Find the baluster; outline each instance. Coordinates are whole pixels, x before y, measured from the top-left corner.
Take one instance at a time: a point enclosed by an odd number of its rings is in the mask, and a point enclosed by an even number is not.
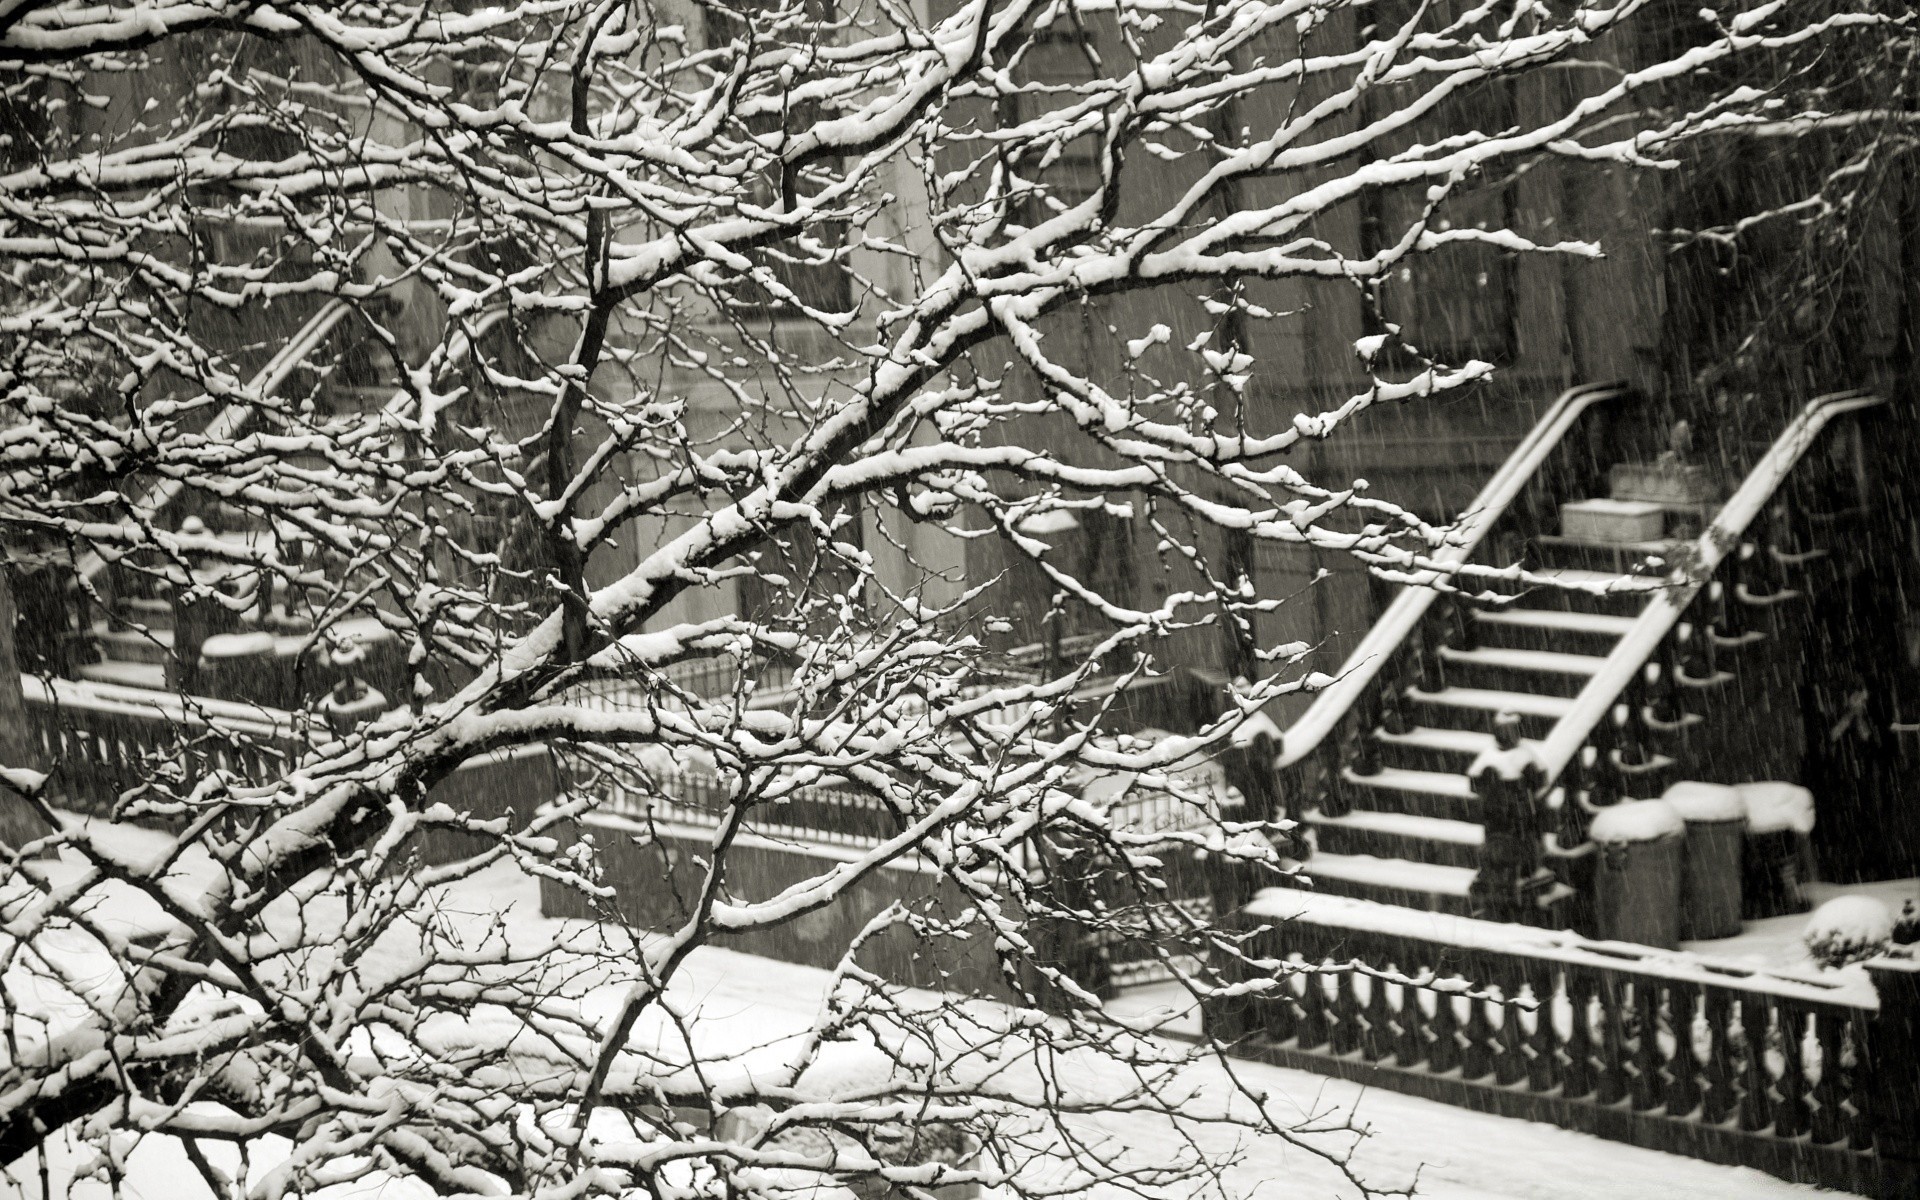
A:
[[[1329,1024],[1324,974],[1313,970],[1301,976],[1305,985],[1299,997],[1300,1011],[1297,1027],[1298,1047],[1303,1050],[1318,1049],[1329,1041]],[[1325,964],[1317,958],[1311,961],[1315,967]]]
[[[1527,1058],[1527,1078],[1529,1091],[1544,1092],[1552,1089],[1558,1077],[1556,1007],[1561,1002],[1555,991],[1555,973],[1552,967],[1544,962],[1528,961],[1525,967],[1527,989],[1536,1006],[1529,1016],[1524,1051]]]
[[[1268,994],[1269,999],[1262,1007],[1264,1034],[1273,1045],[1282,1045],[1295,1037],[1298,1031],[1300,1015],[1300,1005],[1297,999],[1301,977],[1299,956],[1295,954],[1287,956],[1277,980],[1278,986]]]
[[[1631,1106],[1635,1111],[1649,1111],[1664,1100],[1664,1082],[1660,1075],[1664,1057],[1660,1047],[1660,1025],[1659,988],[1651,978],[1640,977],[1630,981],[1634,1032],[1633,1050],[1628,1069],[1628,1077]]]
[[[1418,690],[1429,694],[1444,690],[1447,686],[1443,661],[1439,653],[1441,642],[1432,626],[1433,614],[1431,605],[1410,633],[1415,661]]]
[[[1366,688],[1355,707],[1355,715],[1346,725],[1346,736],[1348,740],[1347,761],[1354,774],[1363,777],[1378,775],[1381,770],[1378,744],[1373,733],[1381,724],[1380,692],[1378,686]]]
[[[1700,994],[1696,985],[1670,981],[1665,987],[1669,1026],[1673,1040],[1672,1050],[1667,1057],[1667,1086],[1664,1101],[1665,1114],[1670,1117],[1688,1117],[1699,1107],[1701,1099],[1700,1078],[1701,1065],[1696,1044]]]
[[[1804,1041],[1807,1031],[1806,1012],[1781,1002],[1778,1007],[1780,1051],[1783,1067],[1776,1089],[1774,1109],[1774,1136],[1781,1138],[1796,1138],[1808,1129],[1808,1111],[1806,1099],[1808,1084],[1804,1067]]]
[[[1495,1058],[1494,1033],[1488,1010],[1491,1002],[1478,996],[1467,997],[1467,1018],[1461,1033],[1462,1052],[1460,1077],[1464,1080],[1480,1079],[1493,1073]],[[1470,957],[1466,977],[1475,983],[1475,991],[1485,991],[1487,973]]]
[[[1321,781],[1322,786],[1318,806],[1324,816],[1337,818],[1347,816],[1352,810],[1351,796],[1344,775],[1344,737],[1337,732],[1322,744],[1319,753],[1322,774]]]
[[[1344,967],[1327,978],[1332,984],[1330,1011],[1332,1019],[1329,1038],[1331,1051],[1339,1055],[1351,1054],[1361,1047],[1363,1033],[1361,1017],[1362,1006],[1356,990],[1360,985],[1360,973]]]
[[[1594,1060],[1595,1047],[1592,1034],[1592,1009],[1597,990],[1595,977],[1584,970],[1567,968],[1565,988],[1569,1012],[1569,1026],[1563,1042],[1562,1093],[1566,1099],[1581,1099],[1592,1093],[1597,1085]]]
[[[1692,619],[1677,626],[1676,633],[1680,657],[1680,670],[1678,681],[1685,685],[1704,687],[1718,682],[1716,650],[1712,637],[1708,635],[1704,608],[1697,601],[1689,610]]]
[[[1716,580],[1709,583],[1707,589],[1714,614],[1712,634],[1723,643],[1736,644],[1744,642],[1747,629],[1744,608],[1734,597],[1730,589],[1722,581]]]
[[[1611,714],[1618,728],[1619,761],[1624,768],[1638,768],[1649,764],[1652,754],[1645,716],[1651,697],[1645,670],[1638,672],[1629,680],[1622,697],[1623,703],[1614,706]]]
[[[1707,1122],[1717,1124],[1725,1120],[1734,1111],[1738,1098],[1736,1083],[1737,1072],[1732,1034],[1733,1009],[1728,992],[1717,988],[1710,988],[1706,990],[1704,1007],[1709,1039],[1709,1052],[1704,1074],[1706,1087],[1703,1102],[1703,1117]]]
[[[1773,506],[1768,506],[1755,516],[1746,533],[1746,539],[1740,548],[1739,580],[1746,596],[1763,603],[1770,602],[1785,595],[1787,589],[1781,565],[1773,552]]]
[[[1843,1058],[1847,1029],[1847,1017],[1833,1011],[1823,1010],[1816,1013],[1814,1019],[1815,1040],[1819,1050],[1819,1075],[1810,1092],[1812,1106],[1809,1123],[1812,1142],[1822,1145],[1837,1142],[1848,1136],[1847,1121],[1842,1105],[1846,1093],[1842,1086],[1844,1074]]]
[[[1364,1031],[1362,1039],[1363,1057],[1369,1062],[1382,1063],[1394,1053],[1396,1042],[1393,1024],[1393,1013],[1388,1000],[1389,982],[1379,978],[1367,978],[1365,982],[1367,993],[1366,1003],[1361,1016]],[[1387,969],[1396,970],[1390,963]]]
[[[1646,717],[1650,724],[1664,731],[1677,728],[1685,722],[1686,715],[1675,679],[1677,659],[1674,637],[1671,631],[1660,643],[1655,659],[1646,666],[1647,689],[1649,695]]]
[[[1597,1103],[1612,1104],[1627,1096],[1629,1089],[1627,1051],[1624,1026],[1626,1019],[1619,981],[1609,974],[1601,977],[1597,995],[1600,1005],[1600,1035],[1598,1048],[1600,1065],[1596,1096]]]
[[[1868,1014],[1856,1010],[1846,1025],[1846,1043],[1841,1058],[1847,1120],[1847,1145],[1853,1150],[1868,1150],[1874,1145],[1873,1106],[1868,1094],[1870,1085],[1869,1064],[1866,1058]]]
[[[1615,753],[1617,728],[1609,713],[1596,724],[1589,738],[1589,745],[1593,751],[1589,772],[1588,803],[1595,808],[1613,806],[1624,797],[1624,786]]]
[[[1478,632],[1472,605],[1460,593],[1451,593],[1443,597],[1446,644],[1457,650],[1470,651],[1479,648]]]
[[[1522,1001],[1525,978],[1516,962],[1503,962],[1495,974],[1503,1003],[1494,1015],[1498,1017],[1498,1027],[1495,1032],[1494,1074],[1496,1084],[1510,1085],[1528,1077],[1527,1034],[1523,1021]]]
[[[1744,1057],[1741,1066],[1741,1092],[1738,1109],[1738,1128],[1753,1133],[1766,1127],[1772,1119],[1770,1095],[1771,1077],[1766,1064],[1768,1025],[1768,1012],[1761,996],[1742,996],[1738,1006],[1742,1033]]]
[[[1425,989],[1404,985],[1396,985],[1397,1005],[1393,1018],[1394,1037],[1393,1050],[1396,1066],[1412,1069],[1425,1059],[1427,1050],[1425,1026],[1427,1018],[1421,1002]],[[1418,976],[1417,968],[1404,972],[1411,977]]]
[[[1587,748],[1583,746],[1572,755],[1559,780],[1560,803],[1554,817],[1554,830],[1559,850],[1570,852],[1588,841],[1588,820],[1583,801],[1587,788],[1588,772],[1585,757]]]
[[[1405,736],[1415,727],[1407,711],[1401,656],[1397,653],[1389,656],[1376,685],[1379,695],[1381,728],[1390,735]]]
[[[1460,1065],[1461,1049],[1458,1013],[1453,1004],[1455,993],[1444,988],[1435,988],[1429,992],[1434,1001],[1434,1010],[1430,1023],[1431,1032],[1428,1055],[1429,1069],[1436,1074],[1445,1074]]]

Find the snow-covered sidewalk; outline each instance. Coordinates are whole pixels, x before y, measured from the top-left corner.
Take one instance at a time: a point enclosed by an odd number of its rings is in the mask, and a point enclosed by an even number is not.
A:
[[[1402,1187],[1418,1179],[1420,1195],[1448,1200],[1633,1200],[1667,1194],[1710,1200],[1761,1200],[1829,1194],[1757,1173],[1625,1146],[1544,1125],[1521,1122],[1261,1064],[1241,1063],[1232,1068],[1245,1083],[1272,1096],[1272,1111],[1335,1126],[1347,1115],[1370,1131],[1353,1152],[1358,1173],[1375,1186]],[[791,1036],[811,1023],[828,976],[820,970],[713,949],[696,951],[674,996],[683,1012],[695,1014],[702,1033],[738,1053]],[[1270,1139],[1246,1142],[1244,1134],[1219,1134],[1241,1139],[1240,1160],[1227,1174],[1224,1195],[1272,1200],[1343,1197],[1357,1194],[1335,1169],[1311,1154]],[[479,913],[499,906],[510,913],[509,925],[532,935],[559,933],[561,924],[538,915],[537,885],[508,866],[499,866],[460,886],[445,907]],[[205,1191],[175,1145],[152,1138],[133,1151],[121,1194],[128,1200],[204,1200]],[[1156,1117],[1128,1116],[1103,1118],[1099,1127],[1145,1160],[1168,1160],[1184,1149],[1182,1136]],[[37,1164],[29,1157],[0,1180],[0,1193],[38,1198]],[[415,1189],[364,1182],[340,1191],[340,1196],[412,1197]],[[57,1196],[77,1165],[72,1153],[55,1153],[50,1164]],[[1229,1094],[1226,1067],[1202,1067],[1202,1085]],[[1153,1008],[1156,996],[1137,992],[1123,1002],[1129,1011]],[[75,1196],[107,1200],[106,1186],[85,1183]],[[276,1155],[264,1144],[256,1150],[255,1168]],[[1232,1141],[1220,1141],[1208,1150],[1231,1150]],[[1351,1135],[1324,1135],[1336,1145]]]

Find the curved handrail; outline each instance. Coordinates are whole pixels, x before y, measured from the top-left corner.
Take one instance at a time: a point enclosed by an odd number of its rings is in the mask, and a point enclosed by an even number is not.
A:
[[[1346,660],[1332,683],[1319,691],[1305,713],[1285,730],[1275,768],[1284,769],[1304,760],[1323,743],[1423,617],[1438,593],[1430,587],[1408,586],[1399,593]],[[1460,536],[1431,556],[1447,566],[1464,562],[1580,416],[1592,405],[1622,395],[1626,389],[1619,384],[1586,384],[1563,391],[1490,478],[1454,527]]]
[[[1825,395],[1810,401],[1759,461],[1671,575],[1671,586],[1660,588],[1576,698],[1572,708],[1554,726],[1535,752],[1546,774],[1541,796],[1552,788],[1602,720],[1612,712],[1620,696],[1640,673],[1690,604],[1821,431],[1837,416],[1885,403],[1884,398],[1857,390]]]

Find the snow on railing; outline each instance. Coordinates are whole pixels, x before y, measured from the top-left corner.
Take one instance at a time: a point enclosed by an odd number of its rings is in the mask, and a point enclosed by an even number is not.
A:
[[[1831,979],[1792,978],[1694,956],[1291,890],[1264,892],[1232,919],[1247,928],[1246,958],[1224,962],[1229,986],[1204,1007],[1206,1033],[1239,1055],[1314,1070],[1465,1106],[1482,1108],[1856,1191],[1877,1169],[1865,1152],[1876,1147],[1883,1115],[1902,1121],[1914,1089],[1910,1063],[1885,1057],[1885,1026],[1907,1027],[1909,1012],[1887,1012],[1888,959],[1847,968]]]
[[[1296,888],[1273,888],[1259,893],[1243,910],[1250,919],[1315,925],[1365,937],[1410,938],[1472,951],[1515,955],[1680,983],[1737,988],[1806,1003],[1869,1010],[1878,1008],[1878,996],[1864,971],[1857,967],[1831,971],[1778,971],[1685,951],[1667,950],[1631,943],[1587,938],[1572,932],[1466,917],[1353,898],[1319,894]]]
[[[878,796],[846,789],[818,786],[801,788],[779,803],[759,806],[749,817],[744,827],[759,836],[805,842],[864,847],[875,846],[898,831],[898,823],[887,806]],[[716,828],[734,801],[733,791],[723,780],[696,771],[679,770],[656,773],[656,788],[642,793],[614,775],[601,775],[588,786],[601,797],[599,813],[643,824],[660,823],[706,829]]]
[[[1321,746],[1421,621],[1438,594],[1432,587],[1404,586],[1334,676],[1333,682],[1319,691],[1305,713],[1285,730],[1276,768],[1285,769],[1303,761]],[[1581,385],[1561,394],[1492,476],[1455,526],[1455,538],[1431,557],[1447,566],[1465,563],[1524,487],[1529,483],[1580,416],[1593,405],[1622,395],[1625,389],[1616,385]]]
[[[1544,797],[1642,672],[1693,601],[1821,432],[1835,417],[1885,403],[1880,396],[1852,391],[1821,396],[1810,402],[1772,445],[1669,577],[1669,585],[1654,591],[1653,597],[1581,691],[1570,710],[1554,726],[1537,751],[1545,774]]]

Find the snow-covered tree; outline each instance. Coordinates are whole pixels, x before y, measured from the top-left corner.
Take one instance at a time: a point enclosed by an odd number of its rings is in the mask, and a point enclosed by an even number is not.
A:
[[[1301,1137],[1249,1095],[1207,1101],[1177,1081],[1177,1053],[1106,1022],[1080,947],[1144,939],[1196,993],[1235,944],[1165,885],[1196,852],[1253,870],[1276,859],[1256,771],[1236,806],[1191,763],[1251,734],[1250,713],[1299,688],[1299,647],[1258,636],[1280,599],[1248,586],[1232,547],[1267,542],[1345,552],[1398,579],[1434,580],[1447,530],[1349,480],[1308,480],[1287,455],[1379,406],[1482,381],[1494,367],[1425,345],[1386,288],[1423,260],[1600,253],[1578,230],[1453,218],[1476,194],[1557,161],[1655,167],[1694,133],[1790,117],[1750,87],[1675,94],[1673,82],[1866,28],[1870,14],[1778,0],[1741,4],[1677,42],[1635,36],[1652,5],[1323,0],[981,0],[964,4],[531,0],[523,5],[15,0],[0,4],[0,249],[10,293],[0,323],[0,524],[10,540],[64,560],[74,596],[100,606],[167,596],[183,646],[212,631],[271,630],[311,647],[281,719],[179,721],[193,753],[160,753],[107,814],[63,819],[62,763],[6,763],[12,792],[63,831],[10,849],[1,886],[0,1157],[21,1172],[50,1141],[97,1146],[99,1175],[118,1178],[133,1138],[176,1138],[216,1192],[236,1187],[227,1147],[292,1141],[255,1182],[271,1195],[388,1173],[446,1192],[767,1196],[835,1180],[865,1195],[971,1178],[1037,1197],[1106,1186],[1189,1197],[1220,1167],[1216,1137],[1176,1161],[1135,1162],[1095,1135],[1117,1113]],[[767,1058],[719,1043],[673,989],[691,954],[793,931],[904,865],[938,880],[944,899],[863,915],[813,1029]],[[1316,413],[1265,408],[1257,329],[1286,319],[1279,283],[1357,290],[1378,315],[1354,346],[1366,385]],[[1229,630],[1244,671],[1192,736],[1127,740],[1102,718],[1122,685],[1164,671],[1181,636]],[[455,910],[508,866],[612,918],[636,892],[683,887],[673,921],[550,933]],[[834,795],[870,822],[815,871],[755,893],[729,866]],[[428,798],[466,765],[541,745],[558,760],[562,786],[478,814]],[[669,879],[605,872],[608,834],[576,835],[616,797],[636,843],[664,845],[666,817],[709,831]],[[904,994],[862,956],[902,937],[930,964],[987,963],[992,1004]],[[1134,530],[1135,560],[1054,550],[1070,529]],[[1158,828],[1087,781],[1125,779],[1168,800]],[[968,546],[990,541],[1017,570],[968,573]],[[1066,328],[1092,328],[1105,353],[1064,352]],[[1156,562],[1165,587],[1131,587],[1136,563]],[[1364,239],[1340,217],[1372,204]]]

